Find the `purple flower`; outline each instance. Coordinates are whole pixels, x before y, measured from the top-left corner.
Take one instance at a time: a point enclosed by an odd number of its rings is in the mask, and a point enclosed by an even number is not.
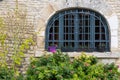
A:
[[[49,46],[48,49],[49,52],[51,52],[55,53],[56,51],[56,46]]]

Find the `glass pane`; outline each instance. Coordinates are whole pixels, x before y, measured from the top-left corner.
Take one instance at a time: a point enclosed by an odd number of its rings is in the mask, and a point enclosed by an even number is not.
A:
[[[83,20],[79,20],[79,26],[83,26]]]
[[[81,49],[83,48],[83,42],[80,42],[78,48]]]
[[[53,40],[54,38],[54,34],[49,34],[49,40]]]
[[[58,34],[54,34],[54,38],[55,40],[59,40],[59,38]]]
[[[85,34],[85,40],[89,40],[89,34]]]
[[[89,21],[87,20],[85,20],[85,26],[89,26]]]
[[[74,41],[74,34],[71,34],[70,36],[72,41],[73,39]]]
[[[95,46],[96,50],[98,49],[100,42],[95,42]]]
[[[85,44],[84,48],[88,49],[89,47],[89,43],[87,42],[85,42]]]
[[[100,40],[100,34],[95,34],[95,40]]]
[[[51,27],[49,32],[52,33],[53,33],[53,27]]]
[[[48,45],[50,46],[53,45],[52,41],[51,43],[50,41]]]
[[[55,26],[59,26],[59,21],[57,20],[55,20],[54,24]]]
[[[105,33],[105,31],[104,27],[101,27],[101,32],[104,33]]]
[[[68,27],[64,27],[64,33],[68,33]]]
[[[83,40],[83,35],[81,34],[79,34],[79,40]]]
[[[102,36],[102,40],[105,40],[105,34],[102,34],[101,38]]]
[[[85,33],[89,33],[90,31],[89,32],[90,28],[91,27],[85,27]]]
[[[79,33],[82,33],[82,29],[83,31],[82,27],[79,27]]]
[[[95,27],[95,33],[99,33],[100,31],[100,27]]]
[[[95,25],[98,26],[100,25],[100,21],[99,20],[95,20]]]
[[[59,27],[54,27],[54,29],[55,33],[59,33]]]

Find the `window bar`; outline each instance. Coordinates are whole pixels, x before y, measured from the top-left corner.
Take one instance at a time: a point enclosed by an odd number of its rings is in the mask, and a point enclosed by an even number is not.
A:
[[[76,50],[78,47],[78,41],[77,43],[78,39],[78,29],[79,25],[75,23],[78,23],[78,14],[75,14],[75,18],[74,25],[75,27],[74,31],[75,41],[75,45],[74,49]],[[75,11],[78,12],[78,10]]]
[[[85,26],[86,28],[85,23],[85,13],[83,16],[83,40],[86,41],[85,36],[86,35],[85,30]],[[84,48],[86,48],[85,41],[84,43]]]
[[[93,37],[92,32],[92,23],[91,25],[92,21],[92,17],[91,16],[93,15],[90,15],[90,46],[92,49],[92,35]]]
[[[59,44],[58,42],[59,46],[57,47],[62,48],[63,46],[63,41],[64,31],[63,33],[64,29],[63,23],[64,24],[63,20],[64,22],[63,17],[62,15],[64,14],[60,13],[59,16]]]
[[[54,45],[55,39],[55,18],[53,18],[54,23],[53,24],[53,33],[52,34],[53,38],[52,45]]]
[[[107,28],[107,31],[105,27],[107,27],[105,23],[104,27],[105,31],[104,33],[105,35],[105,45],[106,51],[110,51],[109,50],[110,45],[108,43],[109,39],[109,35],[106,34],[110,34],[109,33]]]
[[[66,28],[66,24],[65,26],[66,22],[65,16],[66,17],[64,14],[64,40],[65,42],[66,33],[65,35]]]
[[[69,21],[68,32],[71,33],[71,20],[72,16],[71,18],[72,15],[70,13],[69,17]],[[70,37],[70,35],[68,36]],[[70,39],[71,39],[72,38],[70,38]]]
[[[70,46],[70,41],[69,43],[70,37],[70,18],[71,14],[68,14],[68,34],[67,32],[68,36],[68,46]]]
[[[70,40],[72,40],[72,35],[71,34],[72,34],[71,30],[72,24],[72,16],[71,14],[70,23],[70,29],[69,27],[70,30]]]
[[[47,49],[49,45],[49,28],[50,30],[49,26],[50,27],[49,25],[47,31],[46,29],[46,34],[48,34],[46,37],[46,43],[45,48]]]
[[[95,49],[95,26],[96,28],[95,21],[95,16],[94,18],[95,14],[96,13],[93,13],[94,17],[93,15],[93,24],[92,22],[93,26],[93,49]]]
[[[101,24],[101,17],[99,17],[99,30],[100,28],[99,33],[100,39],[99,37],[100,43],[101,46],[103,43],[101,40],[102,40],[102,34],[101,27],[102,29]]]
[[[91,14],[93,15],[90,15],[90,43],[91,41],[90,46],[91,48],[95,49],[95,45],[94,44],[95,40],[94,42],[95,37],[94,39],[95,35],[95,31],[94,33],[95,29],[94,31],[95,25],[95,19],[94,15],[96,14],[92,13]]]
[[[84,36],[83,38],[84,34],[83,33],[84,33],[83,30],[83,14],[81,12],[82,18],[81,16],[82,25],[81,23],[82,31],[81,35],[82,34],[82,39],[80,40],[84,41]],[[82,49],[84,46],[84,42],[82,44]]]
[[[90,38],[89,34],[90,34],[89,30],[90,24],[89,25],[90,20],[89,22],[90,18],[90,15],[88,15],[88,27],[87,25],[88,29],[88,40],[90,40]],[[88,41],[88,47],[90,50],[90,43]]]
[[[67,15],[68,15],[67,13],[65,18],[66,18],[66,33],[65,31],[66,37],[66,42],[67,40],[66,45],[67,48],[68,46],[68,42],[67,44],[68,40],[67,41],[68,36],[67,34],[68,34],[67,30],[68,32],[68,19],[67,21],[68,16]]]

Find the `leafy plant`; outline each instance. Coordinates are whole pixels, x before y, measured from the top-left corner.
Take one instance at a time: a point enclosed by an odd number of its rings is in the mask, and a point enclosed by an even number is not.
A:
[[[12,80],[12,77],[10,77],[14,75],[12,70],[11,70],[6,67],[0,67],[0,80]]]
[[[113,64],[108,65],[106,64],[107,65],[102,64],[98,64],[97,58],[93,56],[89,56],[83,53],[82,52],[81,56],[77,57],[72,60],[70,58],[67,54],[65,54],[58,50],[57,52],[50,55],[46,54],[47,55],[42,56],[39,58],[35,58],[32,60],[30,65],[27,71],[27,79],[25,80],[119,80],[119,76],[120,76],[119,72],[117,71],[117,67]],[[109,71],[112,70],[112,72]],[[116,77],[113,77],[114,76]]]
[[[28,33],[32,27],[33,27],[31,23],[28,23],[27,18],[26,12],[21,11],[18,6],[18,0],[16,0],[16,8],[11,12],[12,11],[8,11],[8,13],[6,17],[4,18],[0,17],[0,70],[1,68],[0,75],[0,80],[2,79],[5,80],[18,80],[18,76],[19,78],[23,75],[20,75],[19,67],[21,64],[25,56],[24,54],[29,50],[31,45],[34,45],[33,37],[34,33]],[[29,34],[31,35],[27,35],[27,37],[24,35]]]

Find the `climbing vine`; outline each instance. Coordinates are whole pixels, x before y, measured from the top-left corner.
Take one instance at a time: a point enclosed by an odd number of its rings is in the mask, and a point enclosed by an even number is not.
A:
[[[6,80],[18,80],[18,78],[20,75],[20,71],[19,69],[24,59],[25,55],[32,45],[33,47],[35,43],[34,38],[34,33],[30,30],[33,30],[33,26],[32,23],[28,23],[27,14],[27,12],[23,11],[20,9],[19,8],[18,0],[16,0],[16,7],[12,12],[9,10],[8,9],[7,16],[4,18],[0,17],[0,66],[1,64],[0,69],[0,80],[2,79],[4,80],[8,79]],[[9,76],[6,76],[7,75]]]

